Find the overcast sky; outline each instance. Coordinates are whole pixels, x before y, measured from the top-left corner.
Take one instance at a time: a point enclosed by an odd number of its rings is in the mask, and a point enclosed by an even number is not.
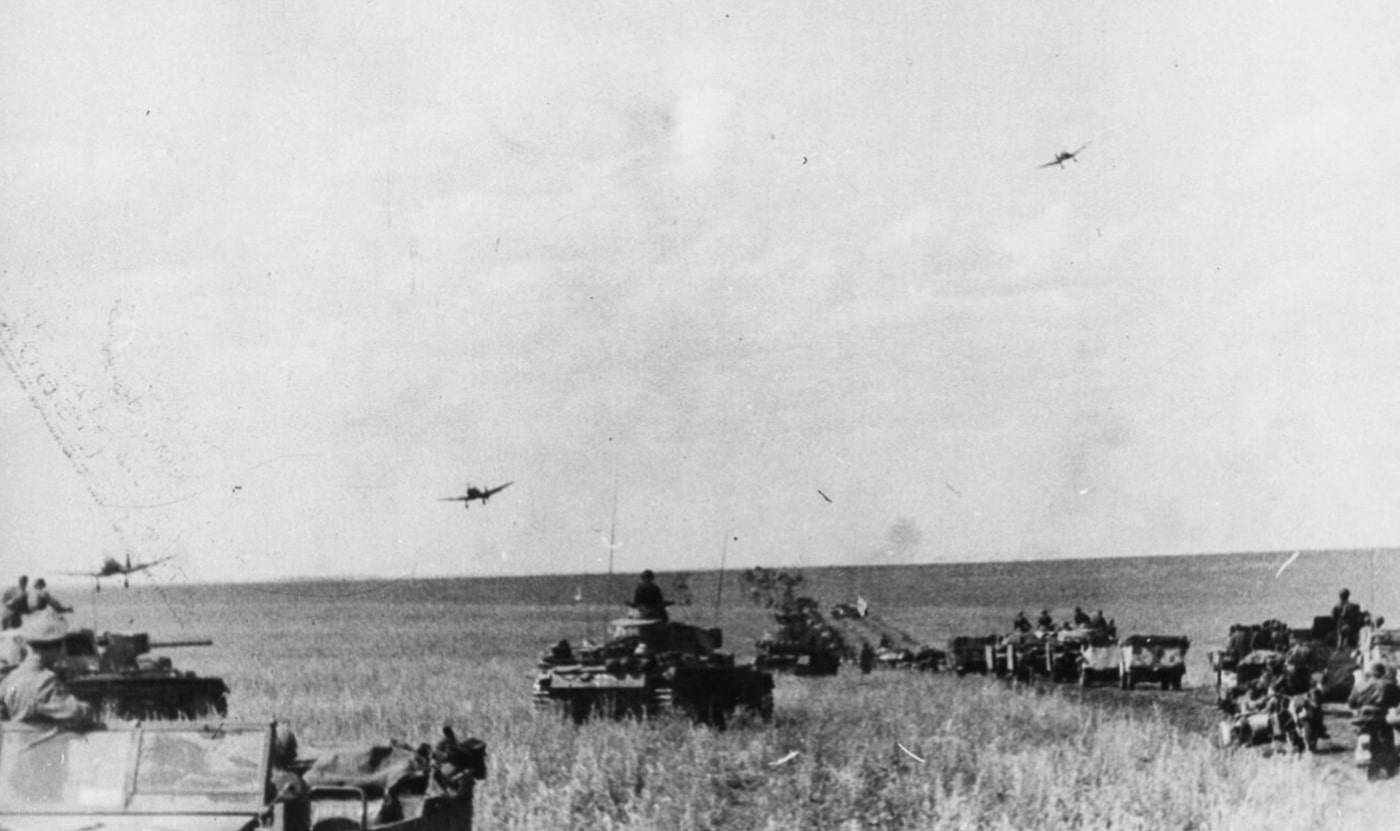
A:
[[[1400,543],[1400,19],[1391,3],[778,3],[302,3],[6,4],[0,11],[0,340],[8,370],[0,379],[0,578],[94,568],[104,555],[178,556],[167,580],[534,573],[606,569],[615,497],[617,569],[717,568],[727,531],[729,565],[802,565],[1380,546]],[[438,498],[510,480],[513,486],[468,511]],[[1064,168],[1037,166],[1087,144]]]

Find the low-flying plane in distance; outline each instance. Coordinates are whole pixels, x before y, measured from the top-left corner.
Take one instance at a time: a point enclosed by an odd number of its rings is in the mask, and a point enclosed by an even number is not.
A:
[[[475,500],[479,500],[485,505],[491,496],[511,485],[514,482],[508,482],[494,488],[480,489],[474,486],[468,485],[466,495],[451,497],[439,498],[439,501],[459,501],[463,502],[464,508],[469,508],[470,501]]]
[[[124,565],[114,557],[106,557],[101,567],[96,572],[63,572],[67,576],[78,576],[91,577],[96,580],[96,591],[100,591],[101,584],[100,579],[122,575],[124,588],[129,588],[129,576],[174,558],[173,555],[143,563],[132,563],[131,557],[128,552]]]
[[[1056,158],[1051,161],[1038,166],[1038,168],[1044,168],[1052,166],[1058,166],[1064,168],[1064,161],[1075,161],[1077,164],[1077,156],[1089,145],[1086,143],[1073,151],[1062,151],[1056,154]]]

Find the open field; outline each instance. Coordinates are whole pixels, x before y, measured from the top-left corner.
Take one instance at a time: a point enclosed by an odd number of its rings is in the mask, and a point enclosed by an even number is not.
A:
[[[1327,610],[1343,582],[1369,606],[1370,555],[1309,554],[1275,580],[1280,555],[810,570],[804,591],[829,604],[863,594],[880,614],[921,639],[940,643],[952,634],[997,632],[1017,609],[1103,608],[1124,632],[1181,632],[1193,638],[1187,692],[1176,694],[1068,688],[1012,689],[992,680],[888,672],[808,680],[780,677],[775,723],[717,732],[673,721],[589,724],[580,728],[532,710],[529,691],[534,659],[553,640],[597,635],[620,607],[569,602],[581,583],[586,596],[602,594],[602,578],[561,577],[483,581],[455,580],[219,586],[136,585],[91,596],[66,591],[77,624],[112,630],[147,630],[162,638],[212,637],[215,647],[169,651],[179,666],[226,677],[232,689],[231,718],[288,722],[308,742],[430,737],[445,720],[489,742],[493,767],[477,801],[480,828],[1330,828],[1370,811],[1394,812],[1400,782],[1367,786],[1344,760],[1346,747],[1308,759],[1222,751],[1213,747],[1205,655],[1232,622],[1280,617],[1298,625]],[[770,620],[741,597],[737,580],[728,582],[722,616],[727,648],[744,657]],[[696,607],[675,610],[676,618],[711,623],[714,575],[695,575]],[[1394,614],[1395,578],[1382,551],[1375,590],[1377,610]]]

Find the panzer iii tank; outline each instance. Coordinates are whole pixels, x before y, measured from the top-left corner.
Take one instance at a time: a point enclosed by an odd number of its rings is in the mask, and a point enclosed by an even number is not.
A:
[[[213,645],[210,640],[152,641],[147,633],[122,634],[107,632],[97,636],[91,629],[69,630],[65,636],[63,653],[53,670],[78,698],[118,718],[138,720],[196,718],[227,715],[228,688],[222,679],[201,677],[192,672],[175,670],[169,657],[150,655],[152,649]]]
[[[577,723],[592,717],[648,717],[674,711],[702,723],[722,727],[739,708],[750,710],[765,720],[772,717],[773,676],[750,665],[737,665],[732,654],[720,651],[723,632],[660,619],[624,618],[611,622],[611,636],[601,646],[573,648],[563,640],[542,656],[533,690],[535,705],[541,709],[565,708]]]
[[[802,676],[817,676],[834,675],[838,673],[842,657],[848,651],[843,636],[825,620],[816,601],[809,597],[800,597],[785,603],[773,616],[779,627],[776,635],[766,635],[757,641],[758,658],[756,664],[759,668],[776,672],[788,672]]]

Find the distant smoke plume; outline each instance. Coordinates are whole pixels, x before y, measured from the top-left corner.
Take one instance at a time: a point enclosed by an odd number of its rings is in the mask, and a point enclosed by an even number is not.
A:
[[[914,520],[908,517],[899,517],[887,528],[885,544],[871,554],[870,561],[877,563],[912,563],[918,561],[922,534]]]

